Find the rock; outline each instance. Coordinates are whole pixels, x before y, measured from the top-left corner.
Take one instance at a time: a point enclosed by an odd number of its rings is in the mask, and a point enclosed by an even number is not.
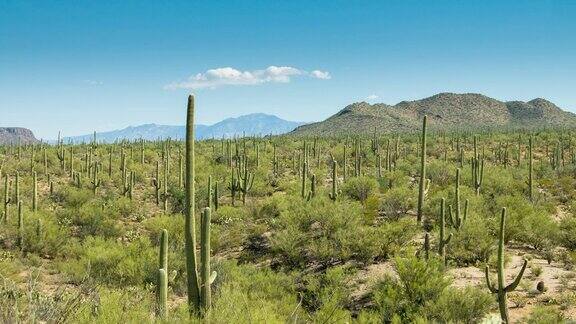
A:
[[[38,142],[34,135],[32,131],[28,129],[19,127],[8,127],[4,128],[0,128],[0,144],[10,144],[17,145],[18,143],[23,144],[27,144],[34,143]]]

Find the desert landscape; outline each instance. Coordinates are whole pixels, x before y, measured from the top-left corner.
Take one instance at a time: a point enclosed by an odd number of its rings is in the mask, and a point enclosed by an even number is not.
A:
[[[570,86],[576,82],[575,3],[567,1],[481,2],[303,1],[78,2],[0,1],[0,323],[570,323],[576,321],[576,97]]]

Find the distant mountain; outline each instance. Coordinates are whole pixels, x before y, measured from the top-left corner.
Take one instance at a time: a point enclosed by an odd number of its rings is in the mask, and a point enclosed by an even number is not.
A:
[[[195,126],[196,135],[196,139],[221,138],[223,137],[228,138],[245,134],[246,136],[255,135],[282,134],[292,131],[297,127],[305,123],[299,122],[287,121],[272,115],[260,113],[256,113],[233,118],[228,118],[212,125],[203,125],[199,124]],[[172,139],[184,139],[185,135],[185,126],[175,126],[151,124],[137,126],[132,126],[119,130],[97,133],[97,140],[100,142],[113,142],[117,140],[136,140],[140,139],[151,140],[171,138]],[[90,142],[93,138],[93,134],[64,138],[65,143],[71,141],[75,143]]]
[[[443,130],[483,130],[507,128],[527,128],[576,127],[576,114],[564,111],[549,101],[539,98],[527,102],[517,101],[504,102],[479,94],[465,94],[441,93],[431,97],[414,101],[404,101],[392,106],[380,103],[370,104],[363,102],[351,104],[324,121],[300,126],[290,134],[306,136],[371,133],[375,130],[379,133],[402,132],[410,132],[420,129],[423,116],[428,114],[428,125],[430,129]]]
[[[19,144],[17,143],[25,144],[38,142],[34,135],[32,131],[28,129],[19,127],[8,127],[4,128],[0,127],[0,144]]]

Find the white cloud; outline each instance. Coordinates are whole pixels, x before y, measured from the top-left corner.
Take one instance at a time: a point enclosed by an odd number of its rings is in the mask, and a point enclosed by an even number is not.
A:
[[[331,76],[329,72],[317,70],[315,70],[310,73],[310,74],[312,77],[320,79],[331,79]]]
[[[88,80],[84,80],[84,83],[89,85],[94,86],[103,85],[103,82],[101,81],[92,80],[86,79]]]
[[[190,77],[184,81],[170,83],[163,88],[168,89],[201,89],[208,88],[212,89],[223,86],[234,85],[256,85],[266,83],[286,83],[290,82],[292,77],[297,76],[307,76],[319,79],[330,79],[330,73],[317,70],[310,72],[287,66],[270,66],[262,70],[246,71],[241,71],[231,67],[224,67],[208,70],[203,73],[199,73]]]
[[[375,100],[379,98],[379,96],[374,94],[372,94],[368,96],[367,95],[366,100],[371,101]]]

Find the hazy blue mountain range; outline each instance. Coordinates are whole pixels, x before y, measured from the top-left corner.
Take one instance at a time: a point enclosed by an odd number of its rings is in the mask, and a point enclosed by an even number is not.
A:
[[[221,138],[230,138],[235,136],[263,135],[274,134],[274,135],[287,133],[306,123],[303,122],[296,122],[284,120],[276,116],[262,113],[255,113],[233,118],[228,118],[212,125],[203,125],[199,124],[195,126],[196,134],[196,139]],[[172,139],[183,139],[185,136],[185,126],[160,125],[154,124],[145,124],[138,126],[132,126],[119,130],[97,133],[97,140],[100,142],[113,142],[117,140],[136,140],[140,139],[151,140],[171,138]],[[75,143],[89,142],[92,141],[93,133],[87,135],[68,137],[64,137],[65,142],[71,141]]]

